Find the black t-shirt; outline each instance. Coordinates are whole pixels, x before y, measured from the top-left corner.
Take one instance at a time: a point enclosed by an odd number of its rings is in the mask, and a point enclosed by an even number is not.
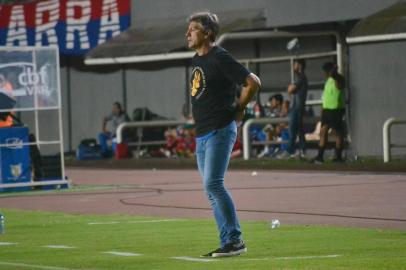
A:
[[[237,86],[244,84],[247,77],[250,73],[244,66],[239,63],[224,49],[215,45],[206,55],[200,56],[196,54],[192,59],[192,74],[190,84],[193,116],[196,124],[196,132],[198,137],[206,134],[213,130],[222,128],[235,119],[236,112],[235,105],[235,101]]]

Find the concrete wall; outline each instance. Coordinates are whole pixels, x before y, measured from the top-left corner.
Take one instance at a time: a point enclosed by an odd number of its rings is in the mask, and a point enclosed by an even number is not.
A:
[[[117,101],[122,103],[122,83],[120,70],[102,73],[89,70],[83,70],[71,69],[71,114],[73,127],[72,130],[72,142],[73,146],[77,146],[81,139],[95,137],[101,130],[103,117],[107,115],[111,112],[112,103]]]
[[[203,1],[199,0],[156,0],[152,1],[148,0],[132,0],[132,22],[134,26],[140,27],[152,20],[173,17],[186,17],[196,11],[209,10],[213,12],[221,12],[233,10],[256,9],[262,9],[266,10],[268,22],[268,26],[281,26],[305,24],[346,20],[362,18],[378,11],[399,1],[400,0],[327,0],[252,0],[248,1],[244,0],[207,0]]]
[[[392,42],[376,43],[353,45],[350,48],[350,60],[349,64],[350,76],[350,106],[352,143],[355,153],[362,156],[382,156],[383,151],[382,142],[382,127],[386,119],[390,117],[397,117],[406,118],[406,82],[405,78],[406,62],[406,54],[400,52],[406,51],[406,41],[400,42]],[[394,142],[406,144],[406,127],[396,126],[393,129],[393,134]],[[406,154],[405,149],[393,151],[396,154]]]
[[[157,114],[170,118],[178,119],[181,117],[182,107],[185,102],[185,94],[186,74],[185,67],[175,67],[171,68],[166,68],[162,70],[144,71],[133,69],[127,70],[127,83],[128,87],[127,96],[127,102],[128,112],[132,113],[133,109],[140,107],[147,107]]]

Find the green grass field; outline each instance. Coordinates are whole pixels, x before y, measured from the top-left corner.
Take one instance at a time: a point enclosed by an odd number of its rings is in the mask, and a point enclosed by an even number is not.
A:
[[[406,269],[406,231],[345,228],[317,226],[289,226],[282,223],[281,227],[272,230],[267,222],[242,222],[244,237],[248,247],[248,253],[238,257],[223,259],[211,259],[207,261],[189,261],[176,259],[172,257],[187,257],[199,259],[199,255],[217,247],[217,234],[213,220],[203,220],[147,218],[117,215],[109,216],[71,215],[59,213],[16,211],[1,209],[6,218],[6,233],[0,236],[0,269],[44,269],[53,270],[76,269],[178,269],[182,270],[191,269],[335,269]],[[107,253],[111,251],[138,254],[140,256],[119,256]],[[56,249],[44,247],[49,245],[66,246],[73,248]],[[161,222],[145,222],[149,220],[161,220]],[[11,245],[5,243],[17,243]]]

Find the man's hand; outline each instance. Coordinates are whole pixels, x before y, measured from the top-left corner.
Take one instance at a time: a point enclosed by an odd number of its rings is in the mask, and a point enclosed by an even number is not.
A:
[[[289,95],[290,95],[296,92],[297,88],[298,87],[294,84],[290,84],[288,87],[287,91]]]

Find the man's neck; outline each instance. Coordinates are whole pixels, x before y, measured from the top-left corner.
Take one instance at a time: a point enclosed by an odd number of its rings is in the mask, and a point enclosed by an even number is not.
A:
[[[202,56],[208,54],[211,49],[215,46],[215,43],[213,42],[208,43],[203,45],[199,48],[195,49],[196,53],[200,56]]]

